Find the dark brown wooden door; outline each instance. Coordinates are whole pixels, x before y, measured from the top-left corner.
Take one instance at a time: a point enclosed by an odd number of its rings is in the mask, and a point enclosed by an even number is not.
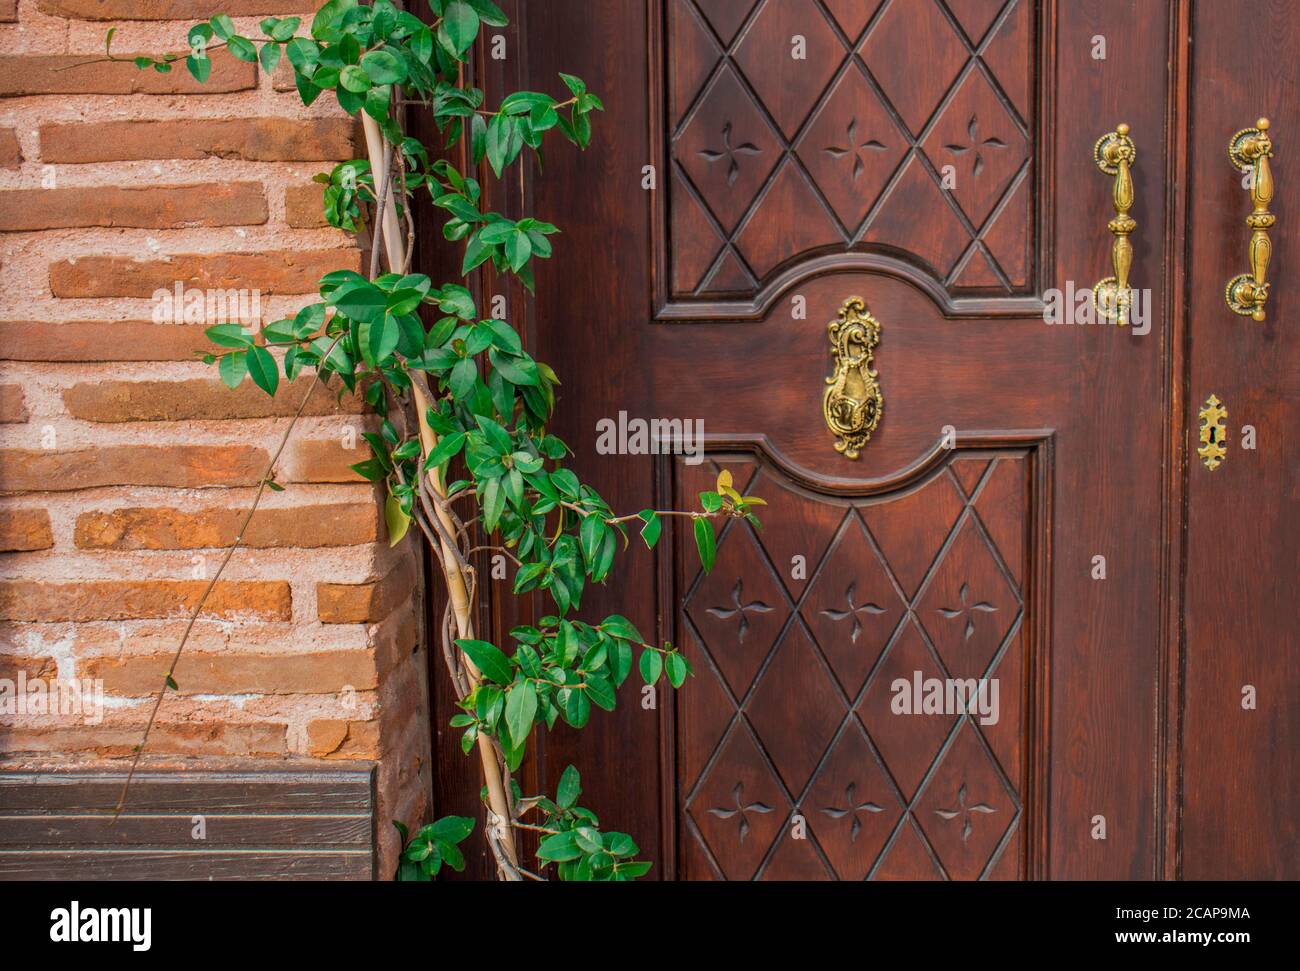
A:
[[[1212,846],[1225,811],[1243,812],[1257,829],[1240,844],[1259,875],[1295,828],[1249,792],[1182,807],[1196,822],[1183,847],[1177,827],[1184,731],[1188,794],[1223,783],[1222,746],[1296,743],[1294,645],[1273,608],[1250,629],[1188,617],[1185,657],[1181,591],[1207,598],[1216,581],[1192,562],[1234,529],[1223,517],[1248,485],[1277,495],[1237,567],[1268,566],[1294,595],[1294,488],[1280,394],[1294,394],[1294,357],[1271,359],[1272,386],[1254,399],[1276,434],[1271,447],[1203,486],[1194,467],[1195,402],[1214,389],[1197,377],[1200,317],[1185,311],[1188,266],[1203,267],[1191,292],[1218,329],[1256,341],[1221,386],[1250,406],[1248,369],[1284,344],[1285,283],[1278,282],[1267,325],[1232,318],[1208,293],[1245,265],[1244,200],[1228,186],[1198,197],[1202,167],[1227,186],[1226,138],[1270,104],[1280,119],[1293,109],[1294,65],[1281,57],[1255,61],[1259,99],[1243,89],[1189,126],[1188,97],[1216,99],[1190,82],[1192,27],[1223,45],[1214,91],[1239,83],[1231,67],[1255,34],[1223,4],[1150,3],[1007,0],[555,0],[514,6],[512,80],[547,91],[560,70],[581,74],[607,105],[586,155],[552,152],[519,201],[565,230],[527,314],[531,344],[564,380],[558,431],[576,450],[578,468],[620,510],[688,504],[726,468],[740,488],[767,499],[762,531],[734,522],[720,536],[716,569],[702,575],[686,534],[624,557],[608,587],[587,594],[583,613],[619,612],[689,652],[697,676],[649,711],[633,697],[580,734],[560,730],[539,740],[536,777],[551,785],[569,760],[582,765],[587,804],[636,837],[664,879],[1162,878],[1179,874],[1179,850],[1201,854],[1187,875],[1232,875],[1234,864]],[[1112,181],[1094,165],[1094,141],[1126,121],[1137,146],[1133,285],[1147,292],[1149,328],[1044,323],[1044,292],[1088,288],[1111,271]],[[827,326],[855,296],[881,325],[874,358],[884,409],[858,459],[837,452],[821,404],[834,365]],[[678,456],[596,455],[597,421],[629,418],[703,419],[708,449],[700,465]],[[895,712],[896,680],[996,679],[999,717]],[[1223,700],[1204,679],[1239,675],[1270,682],[1275,708],[1256,712],[1251,733],[1199,741]],[[1231,635],[1248,671],[1208,671],[1213,640]],[[1224,231],[1225,245],[1187,248],[1189,221]],[[1212,612],[1251,611],[1246,583]]]

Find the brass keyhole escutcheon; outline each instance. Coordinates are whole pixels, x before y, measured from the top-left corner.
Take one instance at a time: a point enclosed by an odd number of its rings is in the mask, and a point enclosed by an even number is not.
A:
[[[849,297],[842,306],[837,318],[827,325],[834,371],[827,379],[823,400],[823,415],[827,426],[836,438],[833,448],[850,459],[856,459],[878,425],[883,411],[883,398],[876,371],[872,367],[874,351],[880,341],[881,325],[870,313],[862,297]]]
[[[1200,420],[1200,446],[1196,450],[1207,468],[1212,471],[1219,466],[1226,456],[1226,429],[1222,420],[1227,417],[1227,411],[1216,396],[1212,394],[1198,413]]]

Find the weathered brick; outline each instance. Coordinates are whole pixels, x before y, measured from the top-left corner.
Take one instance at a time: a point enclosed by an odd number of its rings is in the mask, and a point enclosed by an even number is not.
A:
[[[227,547],[233,542],[246,514],[246,509],[212,508],[194,512],[173,508],[127,508],[110,511],[82,513],[76,520],[75,543],[80,549],[173,550]],[[379,538],[378,504],[372,503],[338,503],[279,509],[259,508],[243,535],[243,546],[253,548],[310,548],[357,545],[374,542]]]
[[[19,168],[23,159],[15,131],[11,128],[0,128],[0,168],[9,169],[15,169]]]
[[[0,191],[0,231],[25,231],[85,227],[173,229],[200,226],[245,226],[265,223],[269,215],[262,184],[254,182],[236,182],[210,185],[135,187],[124,188],[107,186]]]
[[[53,657],[37,657],[0,654],[0,679],[16,680],[21,672],[27,679],[47,678],[57,674],[57,663]]]
[[[214,7],[206,0],[39,0],[37,8],[41,13],[73,19],[96,21],[136,20],[141,21],[174,20],[203,20],[212,15]],[[283,15],[313,12],[320,4],[320,0],[221,0],[220,9],[232,17],[243,16]]]
[[[284,467],[289,481],[321,483],[349,483],[366,481],[350,467],[363,461],[369,456],[369,447],[358,436],[356,448],[345,448],[340,438],[318,439],[292,439],[286,450]]]
[[[207,486],[251,486],[259,483],[269,461],[269,454],[263,449],[245,445],[170,445],[121,445],[71,451],[0,449],[0,492],[29,492],[68,491],[122,485],[192,488]]]
[[[80,383],[65,390],[63,397],[69,414],[77,418],[99,422],[158,421],[199,419],[204,420],[289,416],[297,413],[314,377],[300,376],[294,382],[281,385],[273,398],[248,381],[233,391],[218,380],[193,379],[178,381],[108,381]],[[339,399],[337,388],[322,383],[316,385],[303,415],[360,414],[366,405],[358,395],[346,393]]]
[[[148,749],[149,754],[253,756],[283,756],[287,750],[287,725],[280,723],[237,724],[205,722],[168,723],[158,722],[149,736]],[[136,727],[87,726],[43,729],[5,728],[5,750],[14,753],[90,753],[103,758],[125,758],[131,756],[140,742],[144,726],[143,721]]]
[[[361,721],[337,719],[317,719],[308,723],[307,730],[308,751],[311,756],[319,758],[339,758],[378,759],[381,753],[379,725],[378,721]]]
[[[144,321],[106,321],[53,323],[33,321],[0,321],[0,360],[70,362],[145,361],[167,361],[194,360],[202,353],[214,349],[205,334],[206,326],[161,324]]]
[[[253,161],[342,161],[355,157],[354,126],[350,120],[342,118],[295,120],[262,117],[239,119],[192,119],[161,121],[128,121],[61,123],[44,125],[39,129],[42,160],[48,163],[79,163],[159,159],[200,159],[212,157]]]
[[[209,584],[205,581],[142,580],[90,580],[72,581],[0,580],[0,619],[13,621],[58,622],[114,621],[189,616]],[[218,618],[254,616],[267,621],[289,621],[292,615],[290,586],[284,581],[218,581],[204,606],[203,616]]]
[[[169,260],[142,261],[122,256],[89,256],[50,265],[50,285],[53,296],[69,298],[109,297],[151,297],[159,290],[171,290],[178,279],[193,288],[254,289],[262,291],[262,296],[316,293],[321,276],[336,269],[360,269],[359,252],[353,248],[325,250],[176,255]]]
[[[317,612],[321,623],[372,623],[383,619],[409,600],[413,589],[413,573],[408,560],[403,562],[379,581],[361,584],[319,583],[317,587]]]
[[[41,509],[0,509],[0,551],[10,552],[43,550],[53,547],[53,539],[48,511]]]
[[[17,0],[0,0],[0,23],[12,23],[17,22]]]
[[[349,687],[361,692],[377,686],[373,658],[367,650],[318,652],[305,654],[187,653],[182,656],[174,675],[179,694],[321,694],[337,692]],[[82,659],[78,666],[79,676],[104,680],[106,694],[136,696],[154,694],[159,688],[175,655],[165,653],[152,655],[119,655]]]
[[[0,385],[0,423],[19,423],[27,421],[28,417],[22,385],[12,384],[6,385]]]
[[[289,186],[285,192],[285,211],[287,224],[295,228],[319,228],[329,226],[324,216],[322,195],[324,187],[317,183],[309,182],[305,184]]]
[[[0,56],[0,97],[63,94],[215,94],[253,89],[257,82],[257,66],[225,56],[213,58],[211,75],[206,83],[199,83],[179,61],[169,73],[161,74],[151,69],[141,71],[131,62],[105,62],[97,54],[57,55],[10,54]],[[115,54],[119,57],[131,57],[135,55]]]

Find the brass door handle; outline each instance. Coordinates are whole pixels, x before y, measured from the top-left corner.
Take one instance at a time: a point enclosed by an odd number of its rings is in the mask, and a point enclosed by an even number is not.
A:
[[[1250,271],[1233,277],[1228,281],[1225,294],[1228,306],[1234,313],[1261,321],[1265,320],[1265,302],[1268,295],[1267,270],[1271,255],[1271,242],[1268,231],[1276,222],[1276,217],[1267,208],[1275,192],[1269,159],[1273,157],[1268,118],[1260,118],[1254,128],[1245,129],[1235,134],[1229,143],[1228,154],[1233,167],[1243,173],[1249,173],[1252,210],[1245,222],[1252,231],[1248,248]]]
[[[1115,131],[1106,134],[1095,143],[1094,158],[1099,169],[1107,175],[1114,177],[1113,198],[1115,214],[1106,227],[1114,237],[1112,252],[1114,275],[1103,278],[1093,288],[1094,307],[1101,316],[1122,326],[1128,323],[1131,300],[1129,277],[1133,260],[1133,248],[1129,236],[1138,226],[1129,213],[1134,201],[1134,189],[1130,167],[1136,162],[1136,150],[1127,124],[1120,124]]]

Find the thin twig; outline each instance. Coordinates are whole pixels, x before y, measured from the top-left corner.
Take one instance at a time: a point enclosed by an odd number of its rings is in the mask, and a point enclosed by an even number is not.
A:
[[[141,740],[137,747],[113,817],[115,822],[123,811],[130,786],[155,723],[160,708],[170,683],[174,683],[174,675],[183,651],[198,618],[236,549],[240,547],[245,533],[273,476],[275,467],[295,427],[317,386],[321,383],[322,369],[318,369],[315,376],[283,435],[260,482],[252,504],[242,522],[233,543],[228,547],[218,567],[191,614],[161,688],[158,693]],[[321,358],[322,366],[327,362],[334,348],[343,337],[340,333]]]

